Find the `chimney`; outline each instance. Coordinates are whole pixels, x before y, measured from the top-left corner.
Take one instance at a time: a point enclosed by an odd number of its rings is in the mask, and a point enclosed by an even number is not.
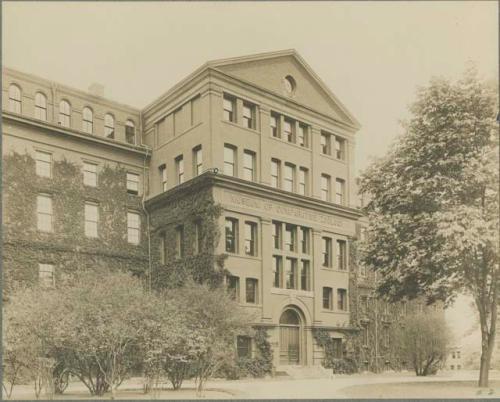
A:
[[[102,97],[104,96],[104,87],[102,84],[98,83],[93,83],[89,86],[88,91],[89,93],[95,96]]]

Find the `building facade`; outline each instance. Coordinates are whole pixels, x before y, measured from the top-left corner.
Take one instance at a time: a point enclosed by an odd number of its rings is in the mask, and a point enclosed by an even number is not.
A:
[[[354,145],[358,122],[294,50],[208,62],[141,111],[106,99],[98,91],[86,93],[9,69],[3,70],[3,164],[4,270],[6,282],[41,280],[52,284],[67,273],[84,268],[101,269],[108,266],[129,270],[148,277],[152,286],[176,286],[188,276],[207,281],[224,281],[236,299],[253,315],[255,325],[266,329],[274,352],[274,365],[320,365],[324,352],[315,340],[314,330],[326,331],[342,351],[347,341],[359,332],[358,322],[352,319],[357,272],[353,272],[350,246],[356,235],[360,215],[356,200],[354,173]],[[242,354],[252,354],[252,339],[240,338],[237,345]]]

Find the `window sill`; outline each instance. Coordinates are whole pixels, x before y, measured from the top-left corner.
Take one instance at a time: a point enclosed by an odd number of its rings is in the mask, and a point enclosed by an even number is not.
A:
[[[240,125],[237,123],[225,120],[221,120],[221,122],[238,128],[243,129],[250,132],[254,134],[260,134],[260,133],[257,129],[253,129]]]

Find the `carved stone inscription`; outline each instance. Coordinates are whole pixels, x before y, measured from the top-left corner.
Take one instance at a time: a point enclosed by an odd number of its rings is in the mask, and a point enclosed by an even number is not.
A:
[[[229,203],[236,205],[263,211],[272,215],[279,215],[293,217],[339,228],[345,228],[345,222],[337,217],[308,210],[296,207],[282,205],[278,203],[249,197],[227,192],[225,192],[224,200]]]

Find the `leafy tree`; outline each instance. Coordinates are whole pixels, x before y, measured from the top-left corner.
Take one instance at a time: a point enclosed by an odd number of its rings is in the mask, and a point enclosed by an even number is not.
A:
[[[494,345],[499,289],[498,242],[499,221],[498,192],[498,126],[495,120],[497,109],[496,87],[480,81],[473,69],[469,69],[461,80],[453,83],[443,79],[433,79],[429,86],[419,90],[417,99],[411,108],[412,116],[405,126],[406,134],[400,137],[385,157],[375,162],[363,175],[360,190],[371,198],[366,207],[369,219],[366,241],[362,248],[363,263],[381,273],[378,293],[395,301],[407,296],[426,295],[429,302],[439,299],[450,303],[459,292],[467,292],[473,296],[480,318],[482,338],[482,350],[479,386],[487,386],[489,366]]]
[[[3,369],[4,389],[9,399],[14,386],[24,380],[30,380],[34,382],[35,395],[38,399],[44,386],[47,397],[51,398],[54,392],[60,390],[63,385],[60,378],[59,362],[51,357],[52,347],[50,340],[53,334],[53,317],[52,313],[57,314],[58,307],[57,301],[52,290],[38,288],[17,287],[4,309],[3,354]]]
[[[407,316],[400,322],[400,326],[395,329],[395,333],[394,340],[401,359],[410,363],[413,367],[417,376],[424,376],[435,373],[445,362],[451,337],[450,332],[444,320],[444,315],[437,313],[431,313],[427,312]]]
[[[171,290],[166,294],[167,300],[186,317],[189,331],[185,341],[183,354],[186,360],[191,362],[190,365],[196,381],[198,394],[202,395],[205,384],[228,358],[234,359],[236,352],[235,340],[237,335],[249,334],[251,330],[250,324],[253,317],[241,308],[222,287],[210,288],[206,285],[202,285],[189,282],[184,287]]]

